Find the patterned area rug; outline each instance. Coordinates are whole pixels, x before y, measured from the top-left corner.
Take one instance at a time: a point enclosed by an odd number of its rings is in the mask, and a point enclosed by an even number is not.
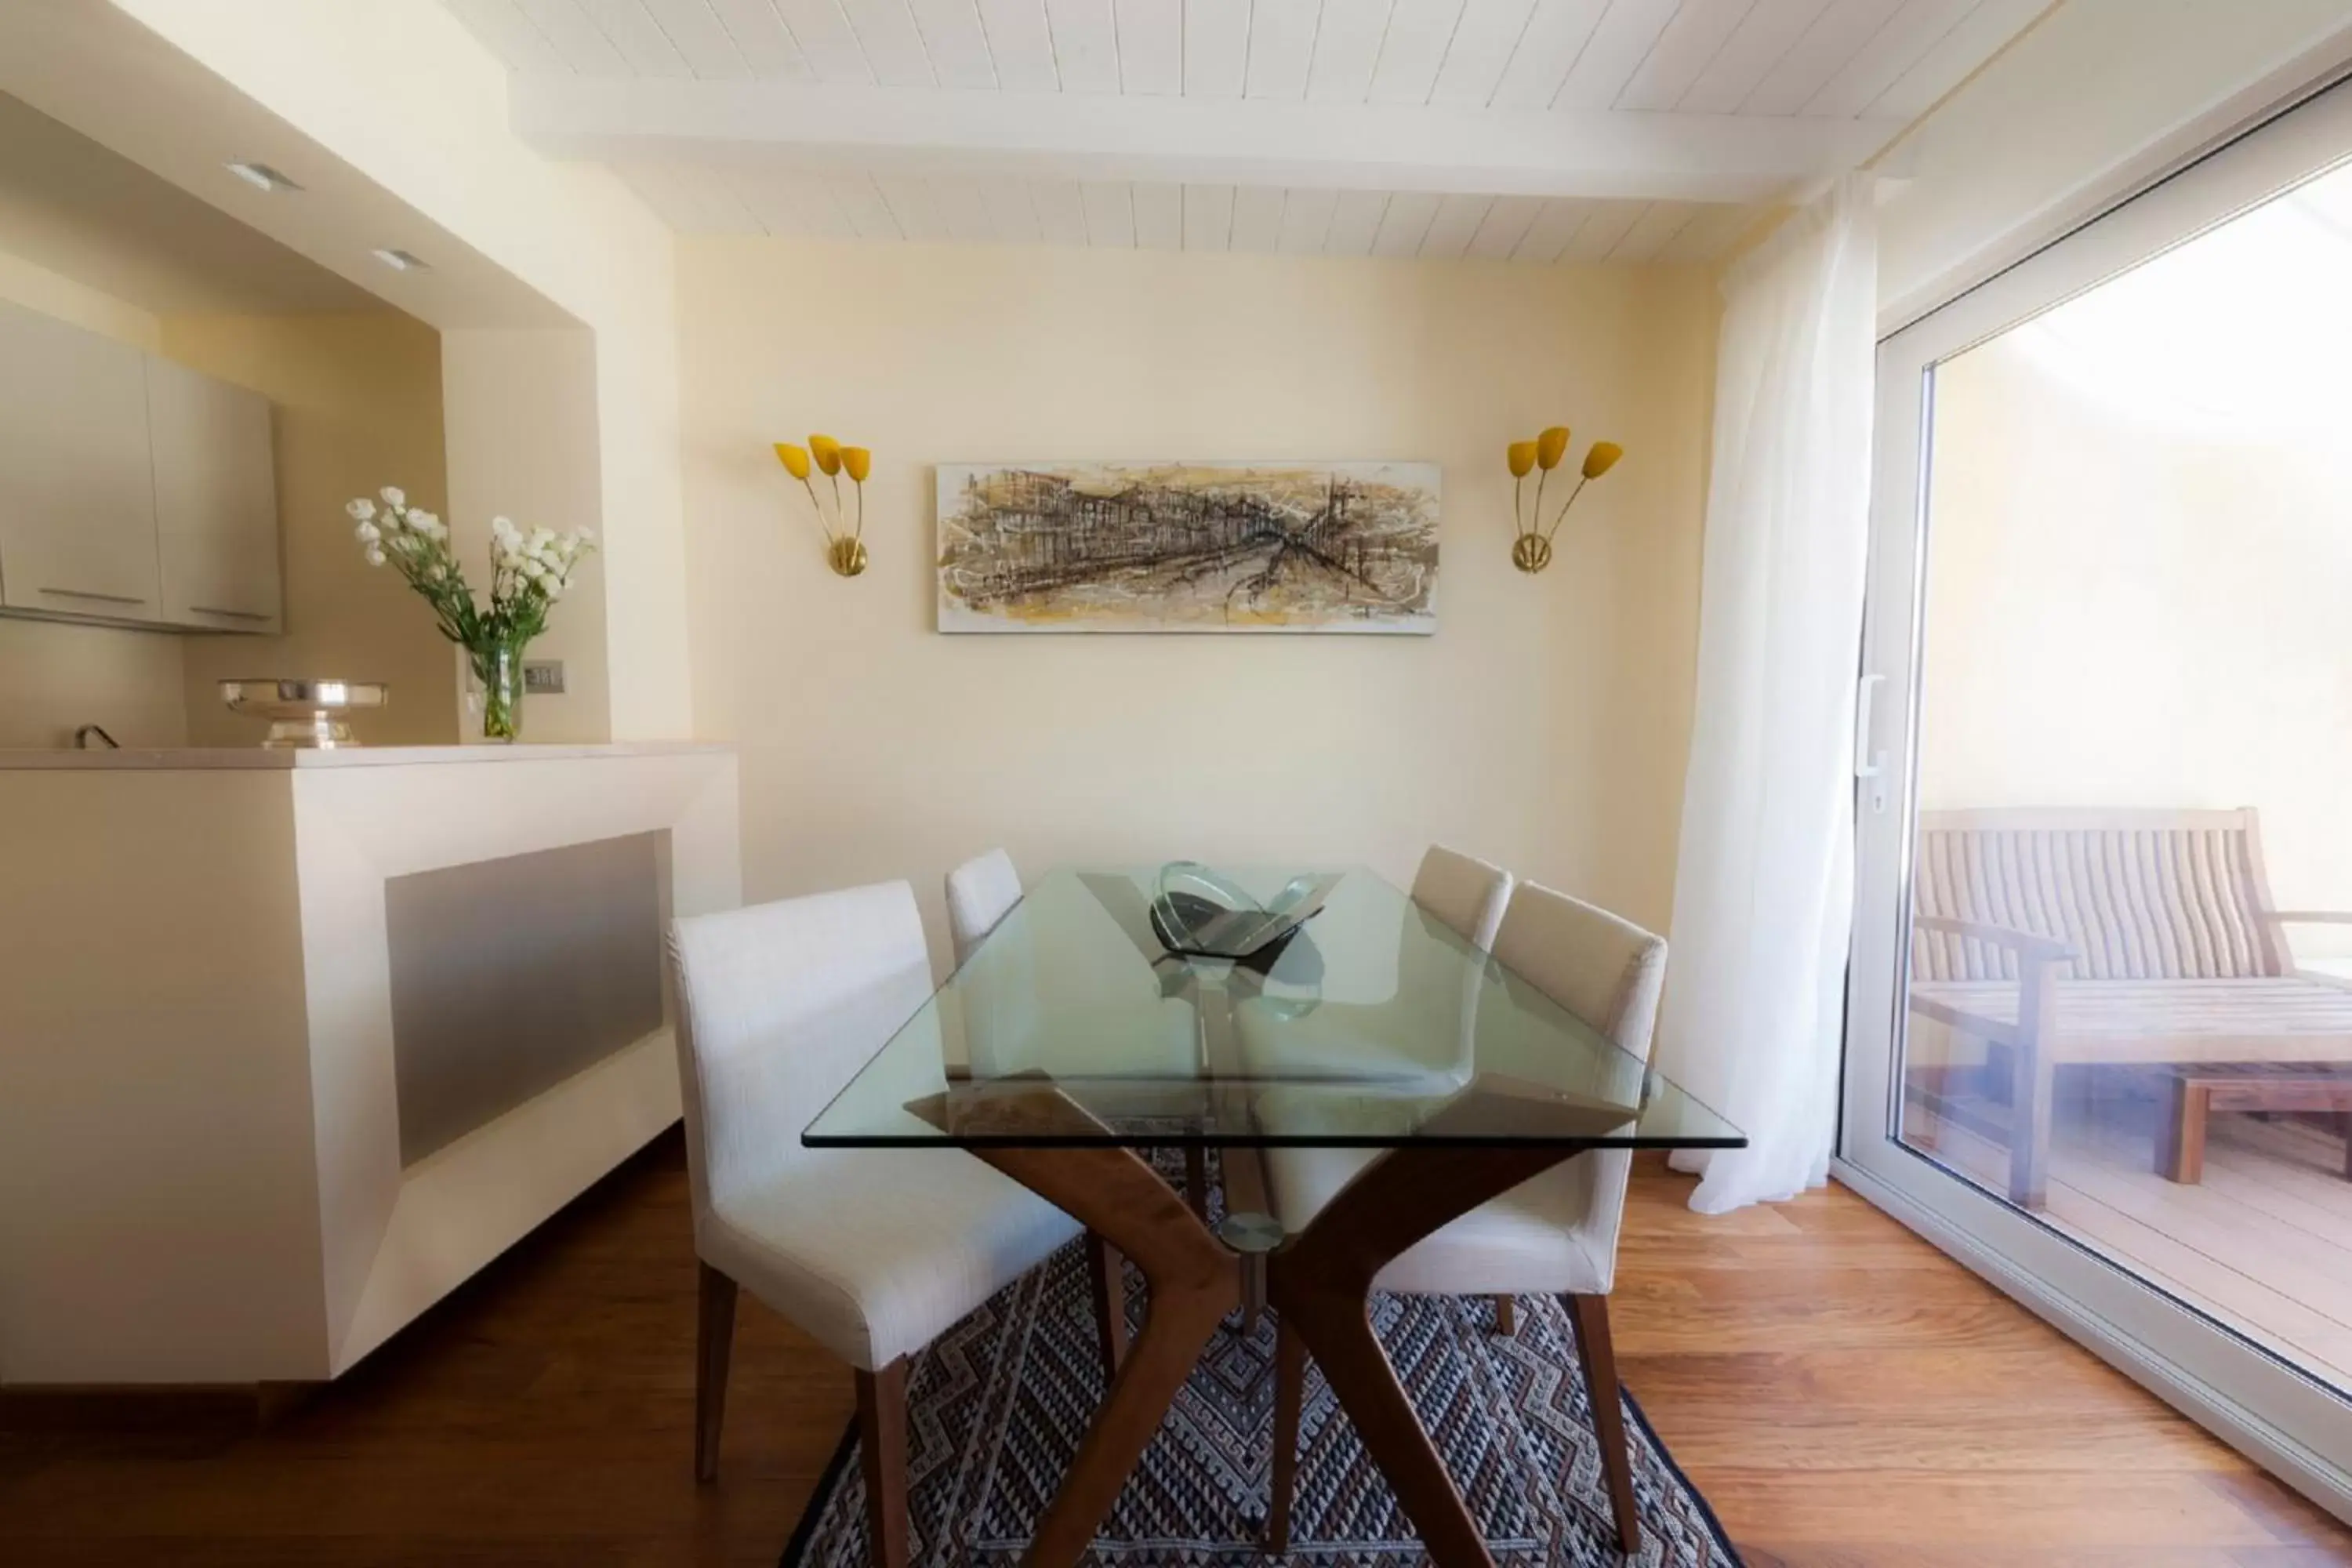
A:
[[[1082,1249],[1075,1243],[944,1334],[910,1369],[909,1458],[913,1561],[929,1566],[1016,1564],[1103,1394]],[[1569,1320],[1557,1300],[1520,1298],[1517,1335],[1497,1337],[1486,1300],[1391,1296],[1375,1299],[1375,1327],[1502,1568],[1621,1563]],[[1211,1344],[1099,1534],[1088,1562],[1107,1567],[1266,1568],[1275,1562],[1259,1549],[1269,1481],[1275,1331],[1264,1319],[1244,1337],[1234,1319]],[[1290,1554],[1282,1562],[1314,1568],[1405,1568],[1426,1560],[1415,1534],[1319,1373],[1309,1370]],[[1681,1475],[1629,1396],[1634,1478],[1643,1521],[1643,1568],[1717,1568],[1740,1562],[1704,1500]],[[784,1554],[782,1568],[867,1568],[864,1493],[852,1426]],[[1130,1265],[1127,1285],[1130,1324],[1140,1324],[1143,1283]]]

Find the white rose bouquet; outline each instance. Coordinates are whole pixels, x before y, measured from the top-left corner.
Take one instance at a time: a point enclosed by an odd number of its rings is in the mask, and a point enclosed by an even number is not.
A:
[[[450,546],[449,528],[428,510],[409,506],[402,489],[386,486],[377,498],[356,498],[346,506],[366,561],[373,566],[393,565],[432,606],[442,635],[467,650],[476,678],[482,687],[484,734],[493,739],[514,740],[520,732],[522,656],[530,641],[544,631],[549,610],[569,589],[574,567],[593,546],[593,533],[583,528],[562,535],[541,527],[526,532],[505,517],[493,518],[491,528],[492,584],[488,606],[479,605]]]

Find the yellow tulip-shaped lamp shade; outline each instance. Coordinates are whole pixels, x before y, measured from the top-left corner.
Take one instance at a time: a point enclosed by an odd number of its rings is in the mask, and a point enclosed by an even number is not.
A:
[[[1516,479],[1522,479],[1534,468],[1538,453],[1538,444],[1529,440],[1510,443],[1507,449],[1507,459],[1510,474]]]
[[[1582,465],[1581,474],[1585,480],[1596,479],[1606,474],[1623,457],[1623,448],[1614,442],[1602,441],[1595,443],[1589,450]]]
[[[777,457],[790,475],[795,479],[806,481],[811,472],[811,458],[809,452],[802,447],[788,443],[776,443],[773,449]]]
[[[1547,472],[1558,467],[1564,457],[1570,440],[1570,430],[1565,426],[1553,426],[1542,431],[1536,445],[1536,461],[1538,466]]]
[[[844,447],[840,453],[843,468],[854,483],[863,484],[870,474],[871,453],[868,449],[857,447]]]
[[[837,476],[841,469],[842,447],[833,437],[819,434],[810,436],[808,442],[809,449],[819,470],[828,476]]]

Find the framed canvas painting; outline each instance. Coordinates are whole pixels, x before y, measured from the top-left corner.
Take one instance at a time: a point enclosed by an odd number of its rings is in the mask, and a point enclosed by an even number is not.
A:
[[[1434,630],[1440,470],[1433,463],[1100,462],[940,465],[937,470],[939,628],[943,632],[1172,632],[1429,634]]]

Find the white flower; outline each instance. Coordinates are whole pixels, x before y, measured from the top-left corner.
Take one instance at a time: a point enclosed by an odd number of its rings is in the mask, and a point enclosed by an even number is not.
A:
[[[403,521],[404,527],[419,534],[430,537],[434,530],[439,526],[438,521],[433,513],[421,508],[413,508],[408,510]]]
[[[549,600],[553,601],[561,598],[563,591],[563,584],[559,581],[551,581],[544,584],[544,590]]]
[[[347,514],[356,521],[365,521],[373,518],[376,511],[375,502],[364,497],[353,500],[347,504]]]
[[[426,538],[437,541],[444,539],[447,532],[446,525],[431,513],[425,513],[424,524],[418,525],[420,531]]]
[[[365,557],[369,565],[373,567],[380,567],[385,564],[387,558],[383,549],[374,545],[370,545],[365,552]]]
[[[425,574],[428,581],[436,584],[443,582],[446,575],[446,568],[437,563],[429,566]]]
[[[519,541],[520,532],[510,520],[503,516],[493,517],[490,526],[493,537],[502,542],[511,542]]]
[[[575,548],[592,543],[595,536],[592,530],[585,528],[575,530],[572,537],[575,543]]]
[[[380,542],[382,535],[380,529],[372,521],[362,521],[354,530],[355,538],[364,545],[375,545]]]
[[[405,502],[404,492],[397,487],[386,486],[379,492],[385,504],[394,509],[404,508]]]

